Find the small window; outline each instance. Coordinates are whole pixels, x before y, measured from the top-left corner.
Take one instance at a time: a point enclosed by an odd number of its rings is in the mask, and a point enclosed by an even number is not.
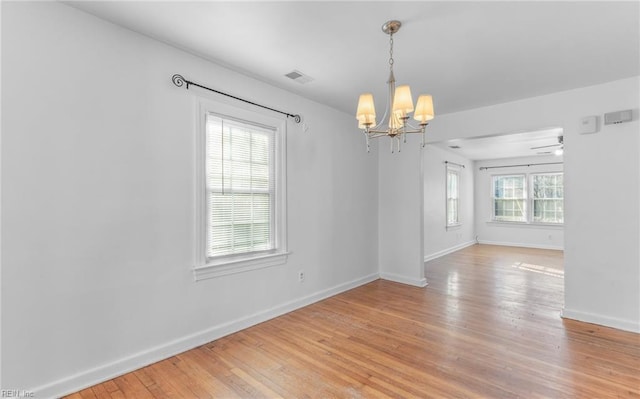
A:
[[[447,168],[446,204],[446,209],[447,227],[459,225],[460,224],[459,213],[459,193],[460,175],[459,171],[452,168]]]
[[[544,174],[532,174],[533,200],[533,222],[538,223],[555,223],[562,224],[564,220],[563,181],[563,173],[548,173]]]
[[[197,252],[198,260],[195,270],[197,280],[280,264],[286,262],[286,212],[285,135],[286,121],[222,103],[207,102],[203,100],[200,106],[197,148],[198,163],[197,174]]]
[[[526,182],[526,178],[523,173],[522,175],[493,176],[493,205],[492,220],[504,222],[527,222],[527,214],[526,205],[527,201]]]

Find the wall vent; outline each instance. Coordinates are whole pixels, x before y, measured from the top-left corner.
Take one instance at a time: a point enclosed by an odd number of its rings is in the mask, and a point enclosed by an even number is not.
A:
[[[297,70],[294,70],[284,75],[285,76],[296,82],[301,84],[305,84],[314,80],[313,78]]]
[[[606,113],[604,115],[604,125],[617,124],[631,121],[633,119],[632,114],[632,110],[625,110],[621,111]]]

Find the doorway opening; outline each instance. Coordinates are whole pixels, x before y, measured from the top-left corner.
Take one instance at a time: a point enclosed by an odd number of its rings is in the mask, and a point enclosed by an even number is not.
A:
[[[553,127],[529,131],[478,137],[454,139],[430,144],[425,148],[423,165],[424,191],[424,250],[426,266],[425,273],[429,281],[429,264],[435,266],[439,258],[477,244],[488,246],[510,248],[504,258],[505,265],[517,273],[545,275],[563,280],[564,221],[564,140],[562,128]],[[530,261],[525,254],[530,250],[559,251],[551,264]],[[481,256],[482,251],[475,254]]]

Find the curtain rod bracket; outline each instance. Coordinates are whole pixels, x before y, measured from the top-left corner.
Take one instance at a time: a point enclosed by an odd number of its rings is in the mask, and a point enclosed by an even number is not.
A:
[[[187,91],[191,85],[223,95],[234,99],[240,101],[256,106],[275,112],[285,115],[288,117],[293,118],[296,123],[301,123],[301,116],[298,114],[292,114],[278,110],[244,99],[213,89],[185,79],[182,75],[178,74],[174,74],[172,77],[172,83],[178,87],[186,86]]]

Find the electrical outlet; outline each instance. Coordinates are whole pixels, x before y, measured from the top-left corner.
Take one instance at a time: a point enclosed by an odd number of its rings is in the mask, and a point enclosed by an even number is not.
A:
[[[298,280],[300,283],[304,282],[305,276],[304,270],[303,272],[301,269],[298,273]]]

